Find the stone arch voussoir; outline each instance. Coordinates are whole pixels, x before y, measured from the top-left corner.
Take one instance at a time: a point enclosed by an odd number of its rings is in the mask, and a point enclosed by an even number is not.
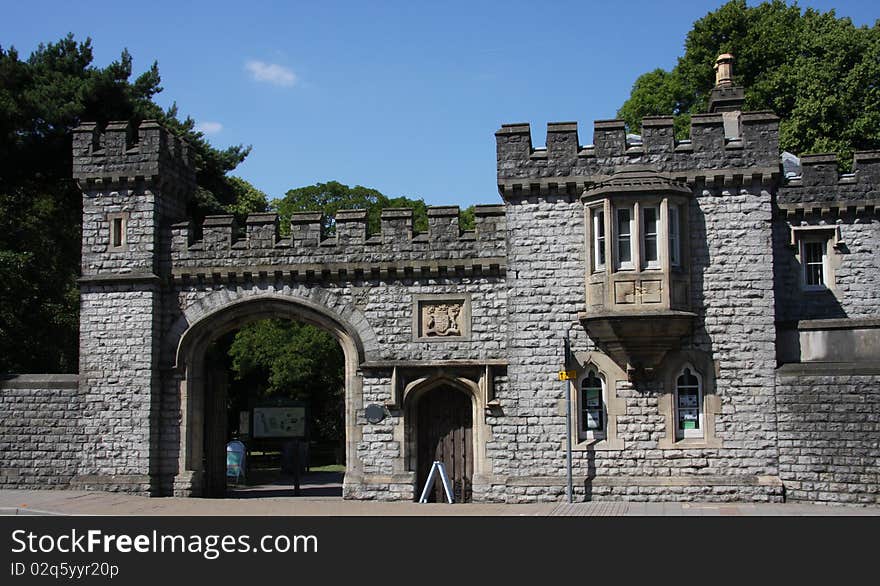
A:
[[[356,348],[359,362],[376,359],[379,352],[379,344],[375,333],[362,312],[335,293],[321,288],[269,290],[253,289],[232,290],[220,289],[182,309],[182,313],[169,330],[168,343],[173,349],[173,360],[176,367],[181,367],[190,344],[195,343],[213,326],[236,323],[262,317],[286,317],[302,320],[315,325],[347,334]]]

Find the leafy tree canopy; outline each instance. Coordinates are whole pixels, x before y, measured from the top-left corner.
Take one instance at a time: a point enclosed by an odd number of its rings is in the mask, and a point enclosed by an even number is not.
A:
[[[825,13],[776,0],[749,7],[744,0],[733,0],[695,22],[685,41],[685,52],[671,72],[658,69],[644,74],[636,80],[630,96],[617,113],[633,131],[638,131],[643,116],[675,114],[677,134],[686,135],[691,114],[706,112],[709,94],[714,84],[714,61],[718,55],[728,52],[735,56],[734,71],[736,82],[745,88],[745,110],[770,109],[780,116],[780,148],[796,153],[835,152],[845,164],[856,150],[880,148],[880,20],[872,27],[855,27],[849,18],[837,18],[833,10]]]
[[[365,209],[368,213],[368,228],[371,234],[379,232],[381,224],[380,218],[382,208],[413,208],[414,230],[418,232],[428,231],[427,206],[422,198],[414,199],[403,196],[391,198],[374,189],[361,186],[350,187],[335,181],[307,186],[288,190],[283,198],[274,202],[283,229],[288,229],[292,213],[300,211],[322,211],[325,215],[325,230],[333,231],[332,217],[341,209]],[[462,211],[461,222],[462,229],[472,229],[474,224],[473,206]]]
[[[201,197],[190,202],[190,212],[196,217],[224,211],[241,213],[247,201],[259,206],[259,198],[249,193],[244,200],[238,199],[247,189],[225,175],[245,159],[250,147],[236,146],[221,150],[211,147],[190,118],[179,120],[176,105],[165,111],[152,101],[154,96],[162,90],[157,63],[132,80],[132,57],[124,50],[118,60],[103,68],[94,66],[91,41],[77,43],[71,34],[58,42],[40,46],[26,59],[22,59],[14,48],[0,48],[0,371],[39,372],[69,372],[77,370],[78,289],[76,284],[80,263],[81,235],[81,194],[71,178],[71,130],[81,122],[156,119],[189,142],[194,148]]]
[[[247,409],[248,400],[269,397],[283,397],[307,401],[311,408],[313,428],[317,439],[333,439],[342,433],[342,403],[344,391],[344,356],[341,348],[331,334],[311,325],[279,319],[268,319],[246,325],[235,334],[228,352],[234,377],[229,388],[230,402],[239,410]]]

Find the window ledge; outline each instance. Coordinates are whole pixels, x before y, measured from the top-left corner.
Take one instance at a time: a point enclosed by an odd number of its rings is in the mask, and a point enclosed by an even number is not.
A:
[[[579,439],[573,438],[572,452],[600,451],[623,450],[625,447],[625,442],[620,438],[610,438],[607,437],[599,439]],[[565,441],[563,441],[563,450],[566,449]]]
[[[802,286],[800,290],[804,293],[826,293],[832,290],[827,286]]]
[[[698,449],[721,448],[722,444],[721,440],[715,437],[704,438],[682,438],[671,441],[665,438],[661,439],[658,445],[660,449],[670,450],[679,449]]]

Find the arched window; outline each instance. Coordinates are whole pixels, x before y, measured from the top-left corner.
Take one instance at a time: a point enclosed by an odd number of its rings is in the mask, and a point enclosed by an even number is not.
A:
[[[579,408],[580,422],[579,429],[581,437],[585,439],[599,439],[606,436],[605,383],[604,378],[595,368],[589,367],[580,383],[580,403]]]
[[[676,438],[704,437],[704,417],[702,380],[700,376],[692,366],[686,365],[676,379],[675,394],[675,404]]]

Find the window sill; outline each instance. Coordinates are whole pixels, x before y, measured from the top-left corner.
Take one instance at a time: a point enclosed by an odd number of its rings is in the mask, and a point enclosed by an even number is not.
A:
[[[661,439],[658,446],[661,449],[692,449],[715,448],[722,448],[722,443],[720,439],[714,437],[704,438],[677,438],[671,441],[665,438]]]
[[[585,439],[573,438],[572,452],[623,450],[625,446],[623,440],[619,438],[614,438],[602,437],[604,438]],[[563,440],[563,449],[567,448]]]
[[[811,286],[801,285],[801,291],[805,293],[822,293],[829,292],[830,288],[824,285],[818,286]]]

